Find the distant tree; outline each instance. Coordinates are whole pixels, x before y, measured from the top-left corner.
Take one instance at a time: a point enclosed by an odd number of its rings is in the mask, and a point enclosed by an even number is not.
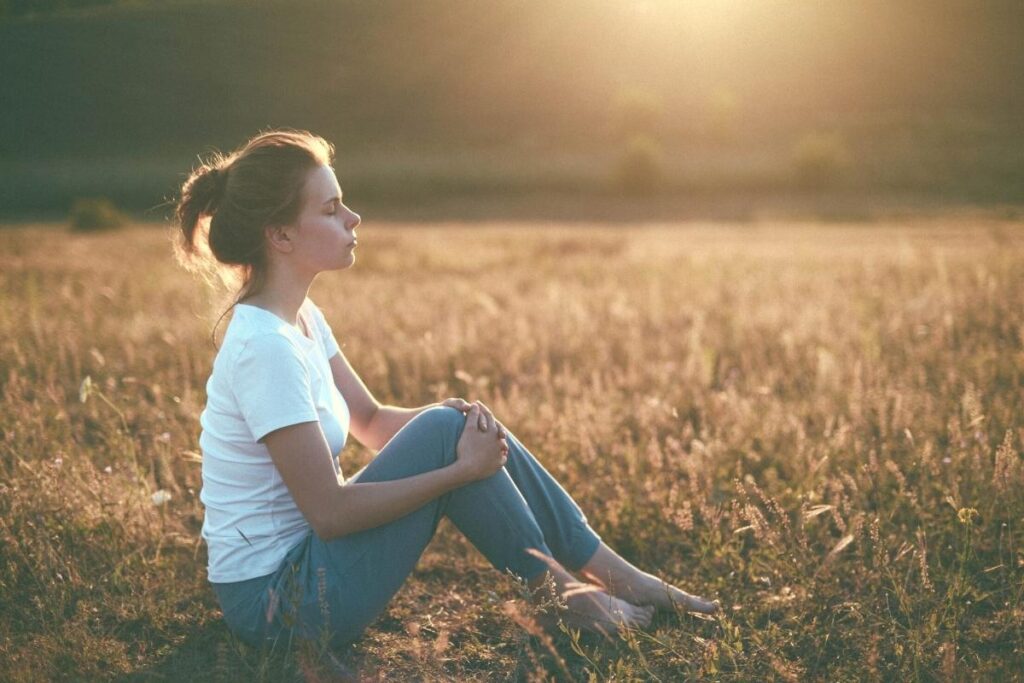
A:
[[[74,201],[69,214],[69,221],[71,229],[78,232],[89,232],[119,228],[128,222],[128,217],[110,200],[104,197],[96,197],[94,198],[81,198]]]
[[[637,134],[630,139],[618,158],[615,173],[615,180],[618,188],[628,194],[650,194],[661,188],[665,177],[663,155],[660,144],[653,138],[647,135]]]
[[[844,138],[837,132],[813,132],[805,135],[795,144],[792,157],[792,166],[796,182],[803,187],[813,189],[822,189],[836,184],[848,169],[851,161],[851,156]]]
[[[657,134],[663,111],[662,99],[654,93],[637,85],[621,89],[612,103],[612,114],[614,130],[622,144],[612,171],[614,186],[625,194],[649,194],[659,189],[665,177],[662,149]]]

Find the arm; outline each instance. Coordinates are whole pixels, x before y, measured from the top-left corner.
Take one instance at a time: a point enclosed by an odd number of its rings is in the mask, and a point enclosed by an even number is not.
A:
[[[325,541],[390,522],[411,512],[444,493],[494,473],[505,463],[505,455],[495,436],[496,428],[492,420],[483,431],[476,425],[479,409],[471,411],[472,422],[468,423],[459,442],[456,463],[421,474],[393,481],[339,484],[332,467],[329,447],[318,422],[305,422],[284,427],[269,433],[263,439],[274,463],[297,505],[318,536]]]
[[[350,431],[359,442],[373,450],[378,451],[410,420],[424,410],[436,404],[415,408],[404,408],[380,404],[368,389],[342,352],[324,315],[315,305],[311,306],[326,347],[335,351],[329,360],[334,382],[349,408],[351,420]],[[464,412],[468,409],[468,405],[453,405]]]
[[[380,404],[375,398],[349,363],[346,357],[340,351],[329,360],[335,384],[349,407],[351,419],[350,430],[359,442],[374,450],[379,450],[413,417],[434,404],[417,408],[403,408]]]
[[[349,408],[351,418],[350,431],[359,442],[372,449],[378,451],[408,422],[419,413],[438,404],[455,408],[464,413],[468,412],[471,404],[460,398],[450,398],[440,403],[436,403],[416,408],[405,408],[380,404],[366,386],[340,350],[329,360],[334,381]],[[494,418],[489,409],[480,402],[481,412]],[[505,431],[504,426],[498,423],[499,435],[504,439]]]

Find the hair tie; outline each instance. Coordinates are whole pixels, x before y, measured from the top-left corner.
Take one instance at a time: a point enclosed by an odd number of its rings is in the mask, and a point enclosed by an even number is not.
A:
[[[207,172],[211,179],[211,195],[207,210],[211,212],[217,208],[221,201],[225,193],[227,183],[228,169],[220,167],[212,167]]]

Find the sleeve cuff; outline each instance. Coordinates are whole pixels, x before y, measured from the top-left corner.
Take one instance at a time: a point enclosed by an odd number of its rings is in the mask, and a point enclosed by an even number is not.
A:
[[[271,432],[284,427],[307,422],[319,422],[319,416],[314,413],[304,412],[286,416],[279,416],[272,420],[252,428],[253,438],[257,443],[265,436]]]

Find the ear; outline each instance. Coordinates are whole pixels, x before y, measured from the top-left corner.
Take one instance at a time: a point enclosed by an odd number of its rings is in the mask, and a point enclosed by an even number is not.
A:
[[[283,253],[290,253],[294,247],[294,243],[292,240],[294,230],[292,226],[275,225],[268,225],[265,229],[265,235],[267,243],[269,247]]]

